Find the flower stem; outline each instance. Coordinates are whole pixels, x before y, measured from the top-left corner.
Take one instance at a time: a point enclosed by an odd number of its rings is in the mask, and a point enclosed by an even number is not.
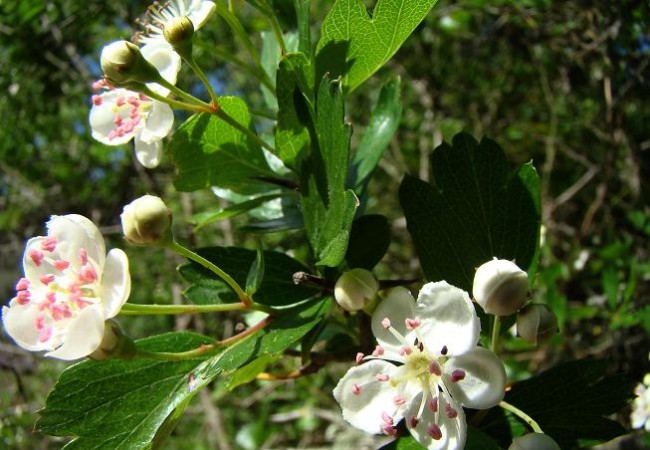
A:
[[[205,74],[201,68],[196,63],[194,57],[186,58],[186,61],[202,82],[206,88],[209,94],[211,99],[212,105],[215,109],[220,107],[219,106],[218,98],[213,88]]]
[[[214,114],[225,122],[238,130],[247,136],[258,144],[272,153],[275,154],[275,150],[272,146],[267,143],[256,134],[248,128],[238,122],[229,115],[222,109],[218,109]]]
[[[204,112],[213,113],[212,109],[206,104],[207,107],[199,106],[199,105],[182,102],[165,97],[158,94],[145,87],[141,92],[149,97],[167,104],[175,108],[189,110],[195,112]]]
[[[499,345],[500,333],[501,325],[501,321],[500,317],[495,315],[493,323],[492,332],[491,344],[490,348],[494,353],[498,353]]]
[[[231,11],[226,8],[217,8],[218,13],[227,23],[238,38],[241,39],[244,45],[251,56],[256,66],[261,67],[259,56],[246,31],[237,17]]]
[[[213,110],[212,106],[206,103],[184,91],[179,88],[173,84],[161,77],[157,82],[171,91],[175,95],[181,98],[190,103],[195,104],[201,106],[209,111]]]
[[[519,417],[523,420],[532,428],[534,432],[539,433],[544,433],[538,423],[527,414],[518,408],[511,404],[505,401],[501,401],[499,404],[500,407],[514,414]]]
[[[125,303],[119,313],[126,315],[169,315],[192,314],[215,312],[236,311],[249,309],[242,303],[234,303],[207,305],[179,305],[133,304]]]
[[[170,241],[167,245],[169,249],[201,265],[214,273],[229,285],[237,295],[242,304],[247,308],[251,306],[251,300],[241,287],[231,276],[210,261],[174,241]]]

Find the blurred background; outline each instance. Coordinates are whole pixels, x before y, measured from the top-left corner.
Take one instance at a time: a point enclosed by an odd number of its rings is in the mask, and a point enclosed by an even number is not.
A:
[[[609,360],[611,372],[625,372],[638,381],[649,371],[650,327],[650,204],[650,5],[647,1],[533,0],[441,0],[392,61],[350,97],[346,113],[354,127],[353,150],[381,86],[396,73],[401,76],[404,112],[401,126],[370,184],[369,212],[387,215],[392,225],[394,241],[376,273],[381,277],[421,277],[397,198],[398,183],[406,172],[429,179],[428,156],[437,145],[462,130],[496,140],[505,150],[513,166],[532,160],[542,179],[543,245],[534,298],[550,305],[559,318],[561,332],[544,348],[533,348],[511,338],[503,346],[514,380],[570,359],[592,356]],[[120,236],[119,215],[123,205],[145,192],[162,196],[175,212],[177,238],[192,245],[254,245],[256,236],[239,229],[247,220],[239,218],[210,225],[194,235],[188,220],[193,214],[226,204],[207,190],[188,194],[173,190],[174,170],[168,158],[153,172],[136,163],[130,146],[108,147],[92,140],[87,120],[92,82],[100,77],[99,52],[108,41],[131,38],[135,21],[149,6],[148,1],[0,0],[0,294],[4,304],[13,297],[25,239],[44,234],[44,224],[51,214],[81,213],[100,225],[111,247],[123,247],[130,256],[134,286],[131,302],[179,303],[185,286],[175,269],[183,261],[161,250],[127,247]],[[284,382],[256,382],[229,392],[219,380],[199,394],[167,444],[170,449],[374,448],[379,441],[354,431],[343,422],[330,391],[348,365],[333,365],[307,378]],[[0,331],[0,449],[60,449],[67,440],[43,436],[32,430],[37,412],[65,364],[23,352]],[[258,82],[217,55],[226,52],[249,61],[225,23],[215,15],[199,33],[195,54],[220,94],[242,96],[253,108],[263,104]],[[242,316],[206,316],[177,318],[126,318],[121,323],[135,339],[173,329],[190,329],[219,338],[233,333]],[[299,246],[296,256],[304,255],[304,238],[300,230],[262,235],[265,247],[286,250]],[[255,43],[268,22],[242,1],[232,2]],[[330,2],[312,1],[314,42]],[[202,88],[184,67],[178,85],[206,98]],[[629,408],[617,416],[629,427]]]

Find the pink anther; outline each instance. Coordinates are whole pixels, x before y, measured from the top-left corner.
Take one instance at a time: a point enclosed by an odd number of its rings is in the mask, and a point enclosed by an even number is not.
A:
[[[399,354],[403,356],[411,354],[413,350],[412,350],[411,346],[405,345],[401,347],[399,351]]]
[[[435,440],[440,440],[442,437],[442,432],[439,426],[438,425],[434,423],[429,426],[427,430],[428,435]]]
[[[60,320],[64,318],[69,318],[73,315],[68,305],[62,304],[58,304],[51,307],[50,311],[52,318],[56,321]]]
[[[433,398],[429,400],[428,404],[427,404],[430,411],[434,413],[438,411],[438,399],[437,397],[433,397]]]
[[[99,95],[94,95],[91,97],[93,105],[98,106],[102,104],[103,102],[103,98]]]
[[[52,327],[50,326],[43,326],[39,331],[39,339],[38,337],[39,342],[47,342],[52,337],[53,331]]]
[[[378,357],[383,355],[384,354],[384,350],[383,347],[382,347],[378,345],[378,347],[377,345],[372,353],[372,356]]]
[[[79,277],[81,281],[88,283],[92,283],[96,281],[98,277],[97,273],[93,266],[89,265],[86,265],[81,267],[79,271]]]
[[[391,426],[394,424],[394,420],[393,419],[388,413],[384,411],[381,416],[384,423]]]
[[[119,107],[120,107],[126,104],[126,100],[123,96],[119,96],[116,101],[116,105]]]
[[[44,251],[52,252],[56,248],[57,242],[57,241],[56,237],[52,236],[47,236],[41,243],[41,249]]]
[[[37,250],[33,249],[31,249],[28,253],[28,255],[36,266],[40,268],[42,261],[44,257],[43,253]]]
[[[88,261],[87,251],[83,248],[80,248],[79,251],[79,256],[81,263],[81,265],[86,265]]]
[[[364,354],[360,352],[359,351],[356,355],[355,360],[357,365],[361,364],[363,362]]]
[[[442,372],[440,364],[436,361],[432,361],[429,365],[429,372],[434,375],[439,376],[443,373]]]
[[[461,369],[454,369],[451,374],[451,380],[452,382],[456,382],[460,381],[464,379],[466,375],[465,371]]]
[[[353,384],[352,388],[352,392],[354,395],[358,395],[361,393],[362,387],[357,384]]]
[[[448,418],[455,418],[459,415],[458,414],[457,410],[447,403],[445,406],[445,412]]]
[[[409,420],[409,424],[410,428],[415,428],[419,424],[419,420],[416,416],[412,416]]]
[[[398,433],[397,432],[396,428],[391,425],[387,424],[383,424],[381,428],[382,428],[382,432],[386,435],[390,436],[394,436]]]
[[[17,283],[15,287],[16,290],[19,291],[25,290],[29,288],[29,281],[27,278],[23,277],[17,282]]]
[[[396,395],[393,399],[393,403],[397,406],[398,406],[402,405],[406,403],[406,399],[404,396],[400,395]]]
[[[27,290],[21,290],[17,292],[16,297],[18,304],[23,305],[25,305],[29,303],[31,298],[31,293]]]
[[[55,275],[51,274],[45,274],[47,275],[42,275],[39,279],[41,283],[45,285],[49,285],[51,283],[55,280]]]
[[[405,321],[406,328],[409,330],[413,330],[420,326],[421,322],[419,319],[415,319],[407,318]]]
[[[56,270],[60,271],[64,271],[66,269],[70,266],[70,262],[63,260],[56,260],[58,261],[54,261],[53,264]]]
[[[385,328],[387,329],[391,327],[391,322],[389,318],[387,317],[386,317],[381,321],[381,325]]]
[[[378,380],[376,381],[384,382],[389,380],[390,378],[388,374],[378,374],[374,377]]]

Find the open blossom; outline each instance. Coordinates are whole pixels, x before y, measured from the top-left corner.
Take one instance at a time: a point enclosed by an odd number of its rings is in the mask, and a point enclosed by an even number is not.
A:
[[[23,259],[24,277],[19,280],[16,286],[17,293],[7,306],[2,307],[2,321],[5,329],[18,345],[30,351],[47,351],[46,355],[65,360],[71,360],[87,356],[98,348],[104,336],[105,321],[117,315],[130,294],[130,279],[127,256],[122,250],[114,249],[106,254],[104,240],[96,226],[88,219],[79,215],[52,216],[47,225],[48,235],[32,238],[27,243]]]
[[[637,429],[643,428],[650,433],[650,372],[644,376],[643,382],[637,385],[634,392],[637,396],[632,404],[632,412],[630,417],[632,428]]]
[[[171,132],[174,118],[172,109],[169,105],[132,91],[122,88],[112,89],[105,84],[100,84],[96,87],[104,87],[109,89],[92,97],[92,106],[89,118],[93,138],[107,145],[122,145],[134,139],[136,157],[144,167],[153,168],[159,164],[162,152],[162,139]],[[163,45],[146,45],[140,50],[145,59],[155,66],[163,77],[171,83],[175,83],[180,66],[180,58],[167,43]],[[147,87],[159,94],[165,96],[169,93],[168,89],[155,83],[148,83]]]
[[[213,1],[201,0],[173,0],[158,4],[157,2],[148,9],[145,20],[140,22],[145,32],[137,35],[137,40],[142,43],[146,44],[158,42],[166,42],[163,32],[165,27],[176,19],[182,17],[188,17],[192,23],[194,30],[201,28],[216,9],[216,5]]]
[[[372,330],[379,344],[371,356],[357,355],[359,365],[350,369],[335,388],[334,395],[342,408],[344,418],[355,427],[370,433],[396,434],[396,424],[403,419],[407,428],[419,443],[430,450],[438,449],[455,450],[464,448],[467,427],[462,406],[480,409],[491,408],[503,399],[506,378],[503,364],[493,352],[478,346],[480,323],[467,293],[443,281],[424,285],[416,303],[406,288],[394,288],[379,305],[372,317]]]

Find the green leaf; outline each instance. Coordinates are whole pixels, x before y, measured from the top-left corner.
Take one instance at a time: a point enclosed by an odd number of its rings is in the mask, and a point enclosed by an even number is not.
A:
[[[352,159],[349,178],[349,184],[354,187],[357,195],[362,195],[373,171],[379,162],[384,152],[390,143],[400,123],[402,112],[400,89],[400,78],[397,77],[384,85],[367,127]]]
[[[270,355],[266,354],[260,356],[249,363],[231,373],[226,384],[227,390],[232,390],[241,385],[251,382],[271,364],[279,359],[279,355]]]
[[[280,194],[272,194],[270,195],[263,195],[244,202],[238,203],[234,205],[214,211],[208,211],[195,214],[192,218],[192,222],[196,224],[194,231],[196,232],[205,226],[211,223],[231,218],[245,213],[266,203],[279,197],[280,197]]]
[[[317,76],[330,72],[333,78],[343,76],[345,86],[351,91],[360,85],[390,59],[436,3],[438,0],[378,0],[370,18],[362,0],[337,0],[322,24],[320,41],[317,46]]]
[[[346,260],[350,268],[354,268],[358,267],[370,270],[380,261],[386,252],[390,243],[390,228],[387,218],[381,215],[366,215],[357,218],[353,223],[346,255]]]
[[[158,429],[177,408],[183,408],[201,387],[213,380],[218,373],[210,370],[212,354],[181,361],[131,360],[84,361],[66,369],[49,395],[36,426],[41,431],[52,436],[76,436],[66,447],[72,449],[138,449],[147,447],[154,437]],[[213,341],[206,337],[186,332],[182,333],[170,333],[137,341],[137,346],[149,351],[181,351],[193,349]],[[189,383],[190,373],[194,381]]]
[[[276,176],[268,164],[261,147],[247,136],[229,125],[214,115],[205,113],[193,115],[176,131],[170,145],[171,154],[178,173],[174,183],[179,191],[192,191],[213,186],[231,189],[241,193],[251,193],[248,184],[254,177],[265,176]],[[246,105],[239,97],[224,97],[219,99],[222,109],[243,126],[250,128],[250,115]]]
[[[258,242],[258,247],[255,260],[251,265],[247,276],[245,289],[247,296],[252,297],[257,292],[263,280],[265,271],[265,266],[263,249],[260,242]]]
[[[418,252],[423,271],[427,279],[433,281],[444,280],[467,291],[471,291],[475,268],[494,257],[513,260],[524,270],[533,270],[539,246],[540,214],[539,183],[533,164],[524,164],[512,175],[508,175],[508,165],[504,153],[495,142],[485,138],[479,144],[469,135],[462,133],[454,137],[452,146],[445,143],[438,147],[431,156],[432,184],[407,175],[400,186],[399,198],[407,220],[407,226]]]
[[[489,436],[474,427],[468,426],[467,431],[467,439],[464,450],[501,450],[501,447]],[[416,441],[411,435],[398,437],[397,439],[386,445],[381,447],[380,450],[421,450],[426,449]]]
[[[310,28],[311,23],[310,10],[310,0],[293,0],[298,25],[299,39],[299,51],[306,55],[312,55]]]
[[[327,312],[332,300],[328,298],[322,298],[303,303],[283,311],[282,314],[273,319],[270,325],[255,334],[251,338],[241,341],[220,356],[219,367],[226,371],[232,371],[262,355],[275,355],[282,352],[294,344],[320,323]]]
[[[265,265],[264,277],[254,297],[255,302],[272,306],[284,306],[294,304],[315,296],[319,291],[315,288],[305,284],[295,285],[293,281],[293,273],[309,270],[306,266],[283,253],[267,250],[263,252]],[[181,276],[193,285],[185,293],[186,297],[191,301],[198,304],[206,304],[237,301],[236,295],[219,279],[210,271],[195,263],[191,262],[178,268]],[[210,247],[197,250],[198,253],[225,271],[241,285],[245,285],[251,265],[256,261],[256,251],[235,247]]]
[[[316,120],[312,138],[312,149],[308,159],[303,162],[301,188],[303,216],[304,223],[310,242],[318,260],[317,264],[336,268],[343,260],[348,246],[349,232],[359,200],[351,190],[345,190],[346,177],[349,159],[350,126],[344,122],[343,98],[340,81],[330,81],[326,75],[321,82],[317,98]]]
[[[624,375],[605,375],[609,362],[605,360],[596,360],[587,358],[558,366],[530,379],[514,384],[511,390],[506,393],[505,400],[528,414],[539,424],[541,428],[555,440],[562,449],[570,449],[579,447],[578,441],[589,440],[595,443],[607,441],[627,432],[620,424],[606,417],[622,409],[633,396],[635,381]],[[504,436],[502,431],[498,431],[500,411],[494,409],[486,416],[484,431],[499,439],[502,444],[510,442],[511,436]]]
[[[286,166],[294,168],[299,166],[300,157],[308,152],[310,143],[310,137],[308,129],[311,106],[309,104],[312,96],[314,83],[313,78],[313,68],[304,53],[291,53],[284,56],[280,62],[278,69],[276,90],[279,109],[277,125],[275,136],[276,153]]]

